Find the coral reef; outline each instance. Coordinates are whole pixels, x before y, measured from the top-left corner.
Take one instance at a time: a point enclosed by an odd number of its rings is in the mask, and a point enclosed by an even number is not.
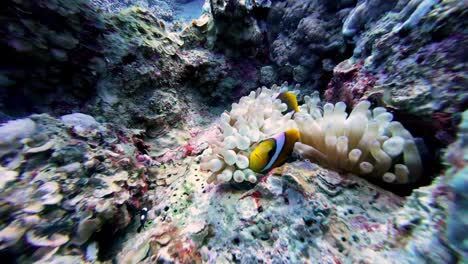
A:
[[[263,9],[267,9],[271,6],[271,1],[259,1],[255,0],[239,1],[219,0],[221,1],[210,1],[211,13],[216,27],[214,27],[216,40],[213,44],[218,49],[224,50],[230,56],[238,57],[241,56],[256,56],[260,47],[264,40],[264,34],[261,28],[260,19],[257,14]]]
[[[2,15],[9,22],[2,25],[3,36],[1,40],[3,50],[7,56],[2,64],[0,88],[0,120],[7,120],[13,117],[22,117],[35,112],[46,112],[57,116],[73,112],[83,112],[93,114],[97,119],[124,124],[129,127],[147,129],[149,135],[155,136],[160,134],[159,130],[166,130],[184,122],[182,109],[189,107],[185,102],[190,100],[199,92],[195,89],[184,89],[185,84],[190,82],[207,90],[205,94],[213,102],[225,100],[231,96],[227,91],[240,94],[257,86],[257,76],[253,66],[238,70],[234,62],[226,62],[227,69],[216,69],[219,64],[212,54],[198,49],[198,43],[206,40],[204,33],[206,21],[187,26],[183,32],[175,33],[161,20],[148,11],[138,7],[102,14],[86,1],[72,1],[62,0],[55,3],[36,2],[32,3],[8,1]],[[192,49],[183,52],[181,46],[186,40]],[[166,102],[173,107],[154,105],[158,101]],[[248,80],[244,84],[239,82],[245,75]],[[198,81],[190,73],[197,71]],[[204,71],[205,66],[217,63]],[[174,93],[173,89],[187,91]],[[221,57],[222,64],[226,61]]]
[[[437,263],[455,262],[462,258],[453,252],[443,232],[448,211],[446,206],[450,195],[445,185],[438,181],[433,186],[416,190],[412,196],[404,199],[368,183],[364,179],[349,175],[345,176],[322,168],[310,162],[293,162],[276,169],[249,190],[232,188],[228,185],[209,185],[200,180],[207,176],[196,162],[201,157],[187,157],[178,161],[179,171],[172,167],[166,169],[171,188],[159,187],[154,191],[155,205],[148,213],[153,222],[145,231],[126,242],[117,259],[121,261],[128,259],[137,259],[144,263],[168,261],[182,262],[188,259],[197,263],[210,262],[256,262],[263,261],[306,262],[315,260],[349,262],[355,261],[390,262],[396,260],[407,263],[426,262],[431,261]],[[199,138],[200,144],[206,138]]]
[[[269,49],[269,54],[272,61],[276,64],[279,74],[283,80],[293,80],[305,84],[313,90],[322,90],[328,81],[328,77],[331,73],[333,66],[345,58],[348,48],[341,32],[341,28],[344,19],[349,12],[353,1],[325,1],[310,0],[306,1],[275,1],[272,6],[267,18]]]
[[[145,0],[133,1],[125,1],[116,0],[118,1],[98,0],[91,0],[90,2],[98,8],[110,14],[119,12],[128,9],[128,8],[139,7],[143,8],[149,11],[154,15],[168,22],[174,20],[174,6],[171,1],[149,1]]]
[[[163,57],[175,54],[178,48],[183,45],[183,41],[177,34],[167,31],[165,23],[159,20],[146,10],[138,7],[131,7],[133,8],[126,9],[114,15],[115,14],[109,14],[110,23],[114,25],[120,29],[119,32],[124,39],[131,45],[135,45],[139,47],[151,49],[150,54],[155,53]],[[141,41],[143,43],[137,43]]]
[[[467,239],[467,96],[466,67],[467,21],[466,2],[455,0],[397,0],[307,0],[303,1],[235,0],[75,0],[33,1],[7,0],[0,3],[0,48],[4,57],[0,64],[0,257],[4,263],[320,263],[463,263],[468,258]]]
[[[450,210],[462,213],[463,200],[457,199],[457,209],[448,207],[453,192],[442,177],[435,180],[431,186],[417,189],[405,200],[352,175],[342,175],[325,169],[308,161],[294,162],[275,169],[249,190],[234,189],[227,185],[207,185],[198,179],[208,176],[199,170],[203,165],[196,162],[204,156],[184,158],[178,161],[181,169],[167,168],[173,188],[157,200],[156,206],[149,211],[149,216],[156,220],[142,234],[128,241],[119,256],[118,260],[137,259],[145,263],[160,261],[183,261],[188,258],[196,262],[254,262],[265,261],[304,262],[320,260],[334,262],[393,262],[416,263],[420,262],[453,263],[464,260],[464,255],[453,250],[466,238],[461,231],[452,232],[455,236],[445,234],[447,224],[460,230],[464,227],[459,214],[450,216]],[[448,158],[459,168],[465,167],[459,161],[460,151],[455,149]],[[460,132],[460,140],[464,140],[467,132]],[[206,142],[206,138],[198,137],[199,144]],[[460,172],[457,177],[467,177]],[[185,248],[181,252],[176,249]]]
[[[362,1],[359,1],[355,8],[351,11],[344,22],[342,30],[342,34],[346,37],[351,37],[355,35],[364,28],[366,24],[372,23],[386,12],[390,11],[397,3],[397,1],[390,1],[392,2],[381,0],[366,0]]]
[[[365,7],[366,12],[357,10],[369,3],[383,1],[364,1],[352,11],[357,21],[361,21],[361,26],[348,24],[343,30],[354,36],[355,47],[353,57],[336,67],[334,75],[326,93],[326,99],[332,102],[344,100],[355,103],[363,97],[375,101],[379,101],[381,105],[394,110],[394,114],[401,118],[406,127],[411,127],[416,135],[431,138],[429,144],[437,147],[446,146],[455,139],[455,127],[459,119],[459,114],[467,105],[466,79],[464,57],[460,52],[467,42],[467,34],[463,33],[466,26],[466,14],[464,4],[458,1],[445,1],[439,4],[429,1],[398,1],[391,10],[369,20],[365,14],[370,11],[377,12]],[[351,71],[347,77],[343,77],[343,69]],[[436,137],[432,137],[435,130]]]
[[[372,74],[360,72],[363,62],[352,63],[350,60],[345,60],[337,65],[333,70],[333,77],[328,84],[328,89],[325,91],[324,96],[328,102],[344,102],[351,107],[358,103],[362,99],[366,99],[366,92],[371,91],[375,84],[375,78]]]
[[[447,173],[448,184],[453,192],[453,200],[450,206],[450,213],[447,221],[447,235],[456,250],[466,259],[468,256],[468,249],[466,245],[467,237],[464,230],[468,227],[468,223],[466,221],[468,214],[468,201],[467,192],[468,188],[467,184],[468,178],[468,111],[463,112],[463,118],[459,128],[458,139],[454,144],[450,146],[446,156],[447,160],[451,166]]]
[[[207,12],[199,19],[173,32],[174,26],[167,25],[160,17],[156,18],[152,12],[140,7],[123,8],[125,3],[120,2],[107,13],[102,14],[86,1],[72,1],[62,0],[55,3],[30,3],[7,1],[3,15],[10,25],[3,24],[3,37],[1,41],[7,55],[3,63],[1,75],[0,118],[6,120],[16,117],[22,117],[35,112],[46,112],[57,116],[73,112],[82,112],[91,114],[100,120],[124,124],[129,127],[145,129],[152,138],[186,121],[182,109],[189,107],[188,101],[202,93],[211,104],[222,104],[238,98],[258,86],[258,61],[251,59],[229,60],[223,53],[215,53],[202,48],[212,42],[214,27],[211,15]],[[160,100],[173,106],[163,108],[154,104]],[[30,83],[23,80],[35,80]],[[40,16],[29,14],[45,14]]]
[[[117,261],[143,262],[170,261],[220,262],[281,260],[302,262],[320,258],[324,260],[390,262],[395,259],[407,263],[432,261],[436,263],[454,262],[462,257],[452,250],[462,238],[444,234],[451,190],[440,178],[431,186],[415,190],[411,196],[404,199],[352,175],[341,175],[307,161],[289,163],[274,170],[249,190],[233,189],[227,185],[211,185],[203,181],[209,174],[200,170],[203,165],[201,151],[207,148],[207,141],[219,132],[215,125],[199,133],[187,147],[178,149],[173,160],[157,164],[141,152],[145,145],[129,131],[101,125],[89,116],[75,114],[62,117],[63,122],[45,115],[33,116],[16,125],[31,127],[28,135],[18,133],[16,138],[24,138],[24,145],[13,148],[8,155],[2,157],[2,179],[8,179],[2,190],[2,209],[1,252],[12,257],[21,255],[21,260],[42,260],[48,262],[106,259],[110,230],[122,228],[133,235],[126,238],[116,257]],[[139,235],[126,230],[132,226],[130,218],[145,202],[149,207],[148,216],[150,220]],[[2,126],[2,131],[14,131],[15,122]],[[3,222],[13,215],[17,218],[8,225]],[[288,254],[279,253],[278,247],[284,248]],[[17,154],[23,161],[19,163],[12,153]],[[457,206],[462,206],[461,200],[456,199]],[[31,177],[35,184],[28,184]],[[449,220],[449,228],[455,223]],[[46,162],[52,157],[53,163]]]
[[[109,121],[124,124],[129,127],[145,129],[150,136],[154,137],[164,131],[177,125],[182,119],[182,113],[181,109],[187,107],[183,94],[173,92],[169,89],[178,85],[184,68],[175,56],[183,42],[179,35],[168,30],[164,22],[158,19],[150,12],[141,8],[135,7],[113,14],[108,14],[106,18],[108,29],[103,45],[110,48],[105,50],[108,71],[102,75],[95,87],[97,95],[88,105],[85,111]]]
[[[258,81],[259,77],[257,68],[259,64],[256,60],[246,58],[241,60],[229,58],[224,55],[203,50],[196,49],[186,53],[183,77],[191,88],[198,90],[212,105],[222,105],[230,103],[258,87]]]
[[[202,8],[204,1],[197,0],[183,1],[159,0],[139,0],[135,1],[119,0],[90,0],[91,3],[97,8],[107,13],[117,13],[123,10],[137,6],[145,9],[152,13],[155,16],[165,21],[166,22],[176,24],[198,18],[202,11]]]
[[[95,87],[100,73],[105,70],[105,60],[103,56],[100,43],[105,26],[102,16],[98,13],[85,0],[71,1],[64,0],[52,1],[19,1],[7,0],[2,3],[0,33],[1,31],[0,47],[4,56],[1,63],[0,80],[0,110],[5,116],[21,117],[34,112],[48,112],[53,111],[63,114],[79,110],[89,98],[95,96]]]
[[[74,255],[80,258],[92,247],[105,250],[112,244],[112,239],[117,238],[119,233],[130,225],[132,217],[147,202],[147,192],[150,182],[149,177],[151,168],[157,164],[150,159],[138,143],[139,133],[97,123],[92,116],[81,114],[64,115],[59,121],[47,115],[33,115],[28,118],[9,122],[0,127],[1,150],[0,155],[0,183],[1,191],[0,198],[1,210],[0,253],[4,262],[15,259],[20,262],[39,261],[47,262],[50,257],[60,251],[62,255]]]

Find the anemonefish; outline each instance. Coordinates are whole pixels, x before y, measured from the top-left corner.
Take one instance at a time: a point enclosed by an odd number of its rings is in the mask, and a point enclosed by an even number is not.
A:
[[[295,111],[296,113],[299,112],[298,102],[295,94],[291,92],[281,92],[283,93],[279,93],[276,98],[280,99],[280,100],[288,106],[287,112]]]
[[[295,129],[291,129],[284,132],[280,133],[276,135],[271,138],[261,141],[254,149],[249,156],[249,168],[256,172],[262,173],[266,172],[272,168],[278,167],[284,163],[291,154],[293,150],[295,143],[299,140],[300,136],[299,131]]]

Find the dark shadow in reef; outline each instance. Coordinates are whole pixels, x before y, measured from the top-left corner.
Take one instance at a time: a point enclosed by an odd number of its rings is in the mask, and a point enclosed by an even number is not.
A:
[[[116,219],[107,222],[101,227],[100,231],[95,233],[91,238],[90,241],[96,241],[99,249],[98,256],[98,261],[109,261],[116,257],[119,252],[123,249],[126,239],[130,235],[135,233],[138,227],[139,222],[137,217],[132,217],[137,214],[137,210],[129,206],[129,214],[132,218],[131,222],[127,227],[116,232],[117,228],[117,223],[123,219]]]
[[[104,29],[104,24],[99,14],[85,3],[69,6],[69,12],[63,12],[61,3],[47,3],[47,1],[19,1],[5,0],[0,5],[0,15],[5,21],[0,26],[0,30],[3,34],[0,38],[0,50],[3,56],[0,65],[0,111],[6,117],[17,118],[40,112],[57,112],[58,115],[71,112],[71,110],[80,108],[87,100],[95,95],[94,87],[98,77],[94,61],[102,61],[102,52],[99,41]]]

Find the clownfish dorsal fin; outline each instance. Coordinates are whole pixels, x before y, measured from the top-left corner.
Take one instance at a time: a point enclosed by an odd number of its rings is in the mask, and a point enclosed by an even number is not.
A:
[[[277,98],[281,100],[281,102],[285,103],[288,107],[287,111],[290,112],[292,111],[299,112],[299,109],[296,95],[294,93],[287,91],[288,92],[283,92],[277,95],[276,99]]]

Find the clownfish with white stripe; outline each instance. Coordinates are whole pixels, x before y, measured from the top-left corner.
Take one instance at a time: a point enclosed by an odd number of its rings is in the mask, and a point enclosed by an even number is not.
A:
[[[280,133],[276,135],[271,138],[261,141],[254,149],[249,156],[249,168],[255,172],[261,173],[265,173],[271,169],[279,166],[283,164],[290,156],[293,150],[295,143],[299,140],[300,136],[299,131],[295,129],[291,129],[284,132]]]

